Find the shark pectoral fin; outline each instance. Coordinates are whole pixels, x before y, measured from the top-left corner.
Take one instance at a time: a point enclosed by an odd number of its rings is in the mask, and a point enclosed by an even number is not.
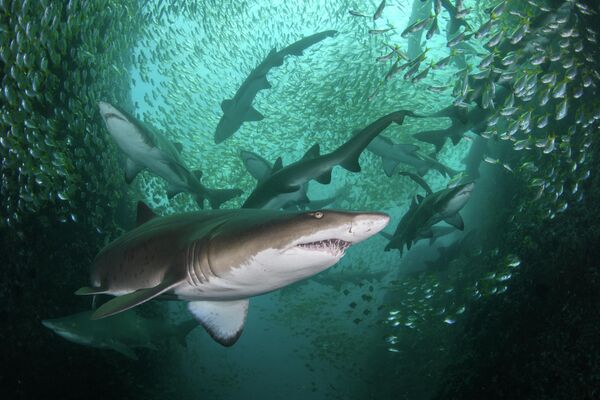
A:
[[[180,284],[183,279],[175,278],[167,278],[158,285],[154,287],[137,290],[131,293],[116,297],[103,304],[92,314],[91,319],[95,320],[110,316],[129,309],[152,299]]]
[[[188,309],[198,321],[207,331],[214,340],[224,346],[232,346],[239,338],[243,329],[247,314],[249,299],[229,301],[196,301],[188,303]]]
[[[316,181],[322,184],[329,184],[331,181],[331,174],[332,170],[330,168],[329,170],[319,176],[314,179],[318,180]]]
[[[227,114],[230,112],[233,105],[233,100],[229,99],[226,99],[221,102],[221,108],[224,113]]]
[[[259,112],[251,106],[250,106],[248,110],[245,114],[244,119],[246,121],[260,121],[264,119],[264,116]]]
[[[84,286],[79,289],[74,293],[77,295],[93,295],[102,294],[106,293],[106,289],[102,287],[94,287]]]
[[[150,207],[143,202],[138,200],[137,209],[136,226],[139,226],[158,216],[150,209]]]
[[[457,213],[444,219],[445,222],[455,227],[460,230],[464,230],[464,222],[460,214]]]
[[[120,353],[130,359],[137,361],[139,359],[138,358],[134,351],[129,347],[121,343],[110,343],[110,348]]]
[[[391,177],[396,169],[398,165],[399,164],[392,159],[382,158],[382,164],[385,174],[389,177]]]
[[[129,158],[126,159],[125,172],[125,180],[127,184],[130,184],[139,172],[144,169],[144,166],[135,162]]]

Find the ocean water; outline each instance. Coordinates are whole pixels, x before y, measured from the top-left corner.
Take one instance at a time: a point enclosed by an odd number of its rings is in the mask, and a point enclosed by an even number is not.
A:
[[[0,296],[2,352],[0,383],[4,399],[256,399],[600,399],[599,351],[600,231],[598,164],[600,112],[599,3],[594,0],[446,0],[348,1],[0,0],[0,173]]]

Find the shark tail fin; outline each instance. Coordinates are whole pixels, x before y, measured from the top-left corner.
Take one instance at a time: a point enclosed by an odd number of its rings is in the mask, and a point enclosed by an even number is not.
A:
[[[175,336],[174,336],[176,340],[182,347],[186,348],[187,344],[186,337],[192,330],[198,326],[197,320],[191,319],[180,323],[176,325],[175,330]]]
[[[208,191],[208,197],[211,208],[218,209],[221,205],[221,204],[241,195],[242,191],[239,189],[212,189]],[[204,198],[202,195],[198,195],[196,198],[201,209]]]

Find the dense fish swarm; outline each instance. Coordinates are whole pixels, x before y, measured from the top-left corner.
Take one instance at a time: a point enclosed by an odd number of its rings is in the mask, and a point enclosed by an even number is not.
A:
[[[20,235],[22,226],[27,218],[36,215],[44,228],[58,222],[82,222],[101,231],[111,226],[115,208],[121,195],[122,174],[117,157],[99,120],[96,105],[99,100],[107,99],[124,104],[129,103],[129,69],[132,63],[131,49],[140,33],[139,4],[135,1],[5,1],[0,2],[0,68],[2,72],[0,112],[1,195],[2,201],[0,226]]]
[[[456,8],[448,7],[449,20],[458,20],[455,32],[448,32],[449,55],[458,67],[459,56],[468,62],[454,74],[453,82],[439,90],[452,90],[452,111],[456,115],[462,112],[479,118],[470,129],[487,142],[487,152],[482,156],[484,161],[513,176],[512,186],[522,187],[509,219],[518,233],[520,223],[531,223],[532,214],[538,219],[553,218],[574,203],[584,201],[583,184],[592,175],[591,162],[597,151],[600,121],[600,101],[598,95],[600,80],[597,21],[600,9],[597,3],[572,0],[557,2],[530,0],[471,3],[464,16],[458,17]],[[459,319],[469,301],[505,293],[520,264],[519,257],[506,248],[487,248],[472,239],[453,255],[441,248],[439,262],[431,262],[426,271],[417,277],[393,283],[397,307],[391,305],[386,323],[394,328],[422,328],[436,320],[451,326]],[[434,15],[427,15],[422,26],[406,28],[412,33],[428,27]],[[453,133],[449,130],[437,132],[443,140]],[[441,62],[447,67],[447,60],[430,63],[432,68]],[[464,48],[458,53],[453,50],[460,43]],[[394,339],[389,351],[397,351]],[[392,59],[404,60],[399,54]],[[403,62],[411,67],[411,60]]]

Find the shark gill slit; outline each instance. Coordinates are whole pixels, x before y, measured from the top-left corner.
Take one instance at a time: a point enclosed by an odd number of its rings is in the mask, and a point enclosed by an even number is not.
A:
[[[198,245],[198,241],[194,241],[191,246],[188,247],[186,256],[187,260],[186,260],[188,280],[191,286],[199,286],[203,282],[207,280],[205,276],[203,276],[201,267],[199,265],[202,261],[197,249]]]

